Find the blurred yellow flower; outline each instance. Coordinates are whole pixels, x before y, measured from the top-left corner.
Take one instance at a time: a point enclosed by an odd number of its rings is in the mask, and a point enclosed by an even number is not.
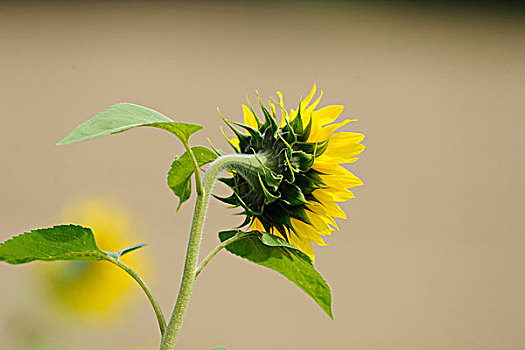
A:
[[[60,310],[77,317],[98,319],[103,318],[111,320],[134,298],[140,296],[142,292],[130,276],[112,264],[105,262],[78,262],[69,262],[45,263],[40,266],[50,293]],[[91,228],[95,236],[98,245],[102,250],[114,252],[140,242],[131,235],[133,225],[129,213],[117,202],[108,198],[99,197],[80,202],[72,202],[65,207],[62,214],[62,223],[72,223]],[[124,256],[122,260],[143,277],[145,270],[150,271],[149,267],[150,263],[147,252],[141,250]]]

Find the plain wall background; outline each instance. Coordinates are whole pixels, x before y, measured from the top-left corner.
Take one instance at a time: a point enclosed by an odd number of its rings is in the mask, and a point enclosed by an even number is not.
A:
[[[345,104],[345,116],[360,119],[346,128],[366,133],[367,151],[350,167],[366,184],[355,191],[358,198],[342,205],[349,217],[329,240],[329,248],[317,249],[317,266],[333,288],[334,323],[303,293],[280,276],[222,252],[199,278],[180,340],[180,349],[205,349],[222,344],[231,349],[525,349],[525,234],[523,216],[524,175],[525,25],[520,13],[450,7],[330,2],[270,2],[258,6],[241,2],[70,4],[63,2],[25,4],[0,2],[0,160],[0,240],[32,228],[54,225],[65,203],[74,198],[101,194],[120,199],[136,217],[144,231],[137,234],[159,266],[151,284],[167,314],[171,310],[180,278],[193,201],[174,214],[177,202],[164,180],[174,156],[183,152],[180,144],[165,132],[145,128],[58,149],[54,144],[76,126],[115,102],[128,101],[155,108],[177,120],[199,122],[207,127],[192,139],[194,144],[207,144],[206,136],[226,151],[216,107],[232,119],[241,119],[241,104],[258,89],[263,98],[282,90],[289,107],[295,107],[301,94],[308,92],[314,82],[325,92],[322,104]],[[137,299],[115,325],[76,324],[65,321],[49,321],[41,306],[33,268],[1,264],[0,269],[0,346],[8,350],[14,314],[32,327],[48,329],[71,349],[129,348],[130,344],[157,344],[157,329],[150,307],[136,288]],[[212,201],[205,230],[203,254],[216,245],[218,231],[240,224],[240,219],[219,202]]]

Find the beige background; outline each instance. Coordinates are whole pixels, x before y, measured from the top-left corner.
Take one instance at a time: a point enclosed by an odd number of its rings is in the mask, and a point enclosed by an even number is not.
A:
[[[360,118],[349,129],[365,132],[367,148],[360,161],[349,167],[366,181],[353,201],[343,205],[350,218],[329,241],[331,247],[317,250],[318,268],[333,287],[335,322],[331,322],[307,296],[278,275],[222,253],[198,281],[180,341],[180,349],[204,349],[223,344],[231,349],[525,349],[525,235],[523,220],[525,49],[525,25],[520,14],[447,8],[323,3],[271,3],[258,7],[241,3],[69,5],[65,2],[28,5],[0,4],[0,160],[0,240],[30,228],[56,224],[64,204],[73,198],[104,194],[120,200],[133,212],[144,231],[138,233],[159,267],[152,285],[167,313],[171,309],[180,274],[192,207],[190,203],[175,215],[176,202],[164,179],[172,158],[183,151],[177,141],[162,131],[144,129],[63,148],[53,146],[74,127],[114,102],[129,101],[153,107],[177,119],[204,123],[207,128],[192,140],[203,144],[208,136],[224,149],[216,107],[232,118],[240,118],[240,104],[258,88],[263,98],[281,89],[292,106],[314,81],[325,93],[324,104],[346,104],[346,116]],[[86,324],[81,332],[72,322],[47,323],[31,266],[15,267],[4,264],[0,266],[0,349],[12,349],[13,321],[49,331],[70,349],[124,349],[135,343],[157,347],[157,329],[148,303],[138,298],[116,325]],[[211,203],[202,249],[206,252],[217,243],[216,232],[240,223],[221,203]]]

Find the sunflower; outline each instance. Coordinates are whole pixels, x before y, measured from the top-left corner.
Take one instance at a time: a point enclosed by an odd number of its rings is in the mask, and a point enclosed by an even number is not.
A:
[[[111,264],[104,262],[95,262],[74,261],[49,264],[42,264],[46,286],[60,310],[72,316],[88,319],[100,320],[101,317],[110,320],[129,302],[135,291],[137,295],[140,293],[131,278],[125,273]],[[71,203],[64,209],[61,220],[67,223],[74,222],[80,225],[91,228],[99,247],[106,251],[116,251],[136,243],[130,235],[132,223],[128,212],[113,200],[106,198],[93,198],[79,203]],[[130,254],[123,257],[126,263],[142,272],[148,265],[147,252],[141,252],[137,254]]]
[[[312,243],[322,246],[327,246],[323,238],[339,228],[334,218],[346,219],[346,214],[337,203],[354,198],[354,194],[348,189],[364,184],[359,178],[345,168],[341,164],[355,162],[365,146],[361,144],[364,138],[362,133],[336,131],[353,120],[347,119],[340,122],[336,122],[345,107],[338,105],[330,105],[316,110],[323,93],[315,100],[316,87],[315,83],[309,94],[301,100],[297,109],[288,111],[285,107],[282,94],[277,92],[278,99],[271,99],[268,109],[259,101],[264,120],[259,119],[249,101],[247,105],[242,105],[244,124],[224,120],[237,136],[228,140],[236,153],[255,155],[261,166],[256,169],[235,169],[231,171],[231,177],[218,179],[234,190],[230,197],[215,197],[235,207],[241,207],[246,218],[242,226],[250,225],[252,230],[264,231],[280,237],[302,250],[314,261],[315,257]],[[280,122],[279,124],[276,109],[280,110]],[[240,132],[234,125],[243,128],[246,132]]]

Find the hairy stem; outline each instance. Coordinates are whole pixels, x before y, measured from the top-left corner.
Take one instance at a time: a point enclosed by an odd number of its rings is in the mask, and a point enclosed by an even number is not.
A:
[[[246,155],[232,154],[217,158],[210,166],[206,172],[201,185],[198,181],[197,189],[202,185],[202,191],[197,190],[197,195],[191,228],[188,243],[182,279],[176,303],[171,317],[165,332],[163,336],[160,348],[162,350],[169,350],[174,349],[178,336],[180,332],[186,311],[188,307],[196,276],[198,256],[206,212],[213,186],[221,170],[233,168],[237,166],[257,166],[258,162],[253,155]],[[197,177],[198,171],[195,172]]]
[[[118,258],[112,257],[105,257],[106,260],[116,265],[122,269],[126,272],[138,283],[145,293],[149,300],[153,308],[158,321],[159,327],[162,336],[164,334],[166,327],[166,321],[161,308],[157,301],[148,287],[142,278],[138,274],[125,264]]]

